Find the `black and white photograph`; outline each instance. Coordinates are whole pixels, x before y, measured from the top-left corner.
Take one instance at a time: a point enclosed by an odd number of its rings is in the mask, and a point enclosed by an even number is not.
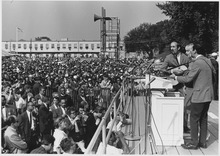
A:
[[[86,0],[1,0],[1,10],[1,68],[0,76],[1,83],[1,154],[42,154],[123,155],[219,155],[219,1],[193,1],[125,0],[98,0],[94,1]]]

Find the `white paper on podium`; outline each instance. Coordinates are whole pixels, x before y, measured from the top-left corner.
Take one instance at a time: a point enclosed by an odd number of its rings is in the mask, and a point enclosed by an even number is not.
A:
[[[163,78],[159,77],[146,74],[145,79],[137,79],[134,81],[140,83],[145,83],[145,87],[148,87],[146,86],[150,80],[151,79],[154,77],[157,78],[150,84],[150,88],[153,89],[172,89],[173,87],[172,82],[171,80],[167,80]]]

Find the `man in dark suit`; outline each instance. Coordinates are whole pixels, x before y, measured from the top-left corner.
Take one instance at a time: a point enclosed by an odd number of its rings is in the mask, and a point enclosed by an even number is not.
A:
[[[66,103],[66,99],[64,98],[63,97],[60,101],[60,106],[57,111],[59,111],[59,115],[64,116],[62,117],[66,116],[67,112]],[[60,115],[60,113],[61,113],[61,114]]]
[[[45,87],[40,87],[39,95],[38,93],[35,97],[35,98],[38,103],[38,101],[39,99],[43,100],[41,99],[45,98],[47,98],[45,95]],[[46,100],[47,100],[48,99],[46,99]]]
[[[174,68],[181,65],[186,65],[184,66],[188,67],[190,61],[189,57],[180,51],[181,47],[180,46],[177,42],[172,42],[171,45],[171,54],[167,55],[163,63],[162,68],[163,70],[167,70],[169,68]],[[184,93],[183,89],[184,85],[183,83],[178,83],[178,84],[173,86],[173,87],[175,90],[180,92],[180,96],[184,97]],[[184,71],[180,69],[177,68],[177,69],[168,70],[167,72],[170,74],[174,74],[180,76],[182,76],[184,73]],[[185,108],[184,111],[184,132],[189,132],[189,128],[187,126],[187,112]],[[183,107],[186,108],[186,106]]]
[[[40,88],[41,86],[40,79],[41,78],[37,77],[35,79],[35,85],[34,83],[32,90],[33,88],[33,93],[35,97],[38,93],[39,95]]]
[[[27,106],[27,110],[21,114],[18,118],[19,124],[18,122],[19,132],[20,133],[23,140],[27,143],[28,147],[28,152],[29,152],[38,146],[37,143],[38,139],[35,130],[36,132],[36,129],[34,121],[32,114],[32,112],[34,108],[34,104],[32,102],[28,102]]]
[[[43,99],[43,101],[39,109],[39,124],[41,136],[42,137],[47,134],[51,134],[51,132],[53,128],[53,115],[51,111],[49,111],[49,101],[47,99]]]
[[[53,119],[55,122],[57,118],[62,116],[62,110],[58,108],[60,108],[59,101],[59,97],[54,97],[53,100],[52,104],[50,108],[51,111],[53,115]]]
[[[206,58],[202,55],[202,52],[199,47],[191,43],[191,44],[187,45],[191,47],[190,52],[192,58],[196,60],[195,61],[192,66],[192,68],[186,76],[170,76],[175,78],[178,82],[185,83],[193,82],[193,91],[191,99],[191,111],[190,115],[191,137],[191,142],[186,144],[183,144],[182,147],[186,149],[198,149],[198,147],[205,148],[207,148],[206,140],[207,134],[208,120],[208,115],[207,113],[211,102],[214,98],[212,79],[212,72],[216,71],[214,70],[210,60]],[[200,134],[198,137],[198,133]]]

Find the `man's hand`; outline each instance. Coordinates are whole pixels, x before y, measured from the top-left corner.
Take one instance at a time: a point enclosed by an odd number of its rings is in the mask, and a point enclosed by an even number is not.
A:
[[[175,75],[173,74],[169,76],[170,78],[175,79]]]
[[[183,74],[184,71],[182,69],[176,68],[178,69],[173,69],[173,72],[172,73],[178,76]]]

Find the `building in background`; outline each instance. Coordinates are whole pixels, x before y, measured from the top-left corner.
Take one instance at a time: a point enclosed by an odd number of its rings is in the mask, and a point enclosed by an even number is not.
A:
[[[34,41],[29,41],[21,40],[17,42],[15,41],[2,41],[2,51],[7,51],[5,52],[20,54],[24,55],[28,57],[35,56],[50,56],[61,57],[65,56],[78,57],[84,56],[82,57],[98,57],[98,56],[101,51],[101,45],[100,41],[96,40],[80,40],[82,41],[76,40],[72,41],[67,39],[62,39],[58,41],[50,41],[46,40]],[[106,50],[105,55],[107,55],[111,58],[115,58],[115,56],[117,44],[113,42],[106,42]],[[123,42],[120,42],[119,47],[119,58],[124,58],[125,51]]]

